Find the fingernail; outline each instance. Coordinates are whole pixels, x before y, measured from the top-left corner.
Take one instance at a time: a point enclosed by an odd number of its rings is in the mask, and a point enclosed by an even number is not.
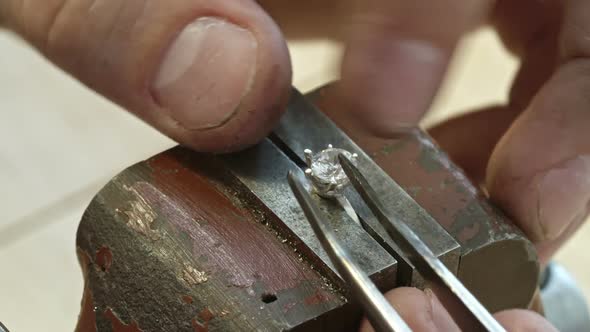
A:
[[[536,213],[536,220],[542,233],[543,240],[551,240],[560,236],[570,225],[583,221],[588,216],[590,205],[590,155],[583,155],[569,160],[546,172],[535,177],[532,184],[537,190],[537,201],[532,203],[537,207],[531,207]]]
[[[253,34],[247,30],[223,19],[214,17],[203,17],[194,21],[183,29],[170,46],[164,57],[153,84],[154,99],[182,126],[190,130],[205,130],[222,126],[235,115],[244,96],[248,93],[255,75],[258,43]]]

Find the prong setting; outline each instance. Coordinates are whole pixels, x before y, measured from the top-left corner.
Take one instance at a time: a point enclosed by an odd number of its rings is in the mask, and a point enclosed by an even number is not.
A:
[[[313,186],[315,192],[319,195],[326,198],[335,198],[343,195],[343,191],[350,182],[341,167],[337,156],[342,154],[356,164],[358,158],[358,154],[350,152],[344,149],[334,148],[332,144],[327,144],[328,148],[315,154],[309,149],[304,150],[305,161],[308,167],[305,171],[306,176]]]
[[[309,149],[305,149],[304,152],[305,161],[308,167],[311,167],[312,162],[313,154],[312,150]]]

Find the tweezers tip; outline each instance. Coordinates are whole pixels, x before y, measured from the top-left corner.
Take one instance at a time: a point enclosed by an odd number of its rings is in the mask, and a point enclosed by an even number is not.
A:
[[[289,170],[287,176],[288,181],[291,187],[293,187],[295,184],[297,180],[297,176],[293,170]]]
[[[360,173],[357,168],[351,160],[345,155],[341,153],[338,155],[338,159],[342,168],[347,176],[350,178],[352,177],[356,177],[360,175]]]
[[[346,166],[350,167],[354,167],[354,165],[350,158],[345,155],[346,154],[340,153],[338,155],[338,159],[340,163]]]
[[[339,153],[337,157],[338,157],[338,158],[341,163],[343,162],[347,162],[348,160],[348,159],[343,153]]]
[[[297,173],[297,171],[291,170],[287,173],[287,177],[288,183],[292,191],[293,192],[300,203],[301,205],[301,200],[307,193],[307,189],[306,191],[305,186],[301,178]]]

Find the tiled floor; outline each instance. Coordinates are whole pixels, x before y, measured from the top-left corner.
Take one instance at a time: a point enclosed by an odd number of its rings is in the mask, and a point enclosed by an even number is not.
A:
[[[86,205],[103,184],[125,167],[174,145],[171,141],[83,87],[47,63],[33,51],[11,35],[0,33],[0,319],[13,331],[71,331],[75,325],[82,289],[81,275],[75,255],[74,240],[77,223]],[[505,87],[515,67],[515,62],[501,53],[491,33],[483,31],[470,38],[453,68],[451,77],[427,122],[433,123],[453,110],[466,110],[478,104],[504,100],[506,93]],[[335,76],[340,48],[323,42],[292,45],[296,86],[304,90],[317,86]],[[590,261],[586,243],[590,238],[590,231],[587,227],[560,253],[559,258],[573,271],[584,287],[586,294],[590,294],[590,269],[583,268],[576,261]]]

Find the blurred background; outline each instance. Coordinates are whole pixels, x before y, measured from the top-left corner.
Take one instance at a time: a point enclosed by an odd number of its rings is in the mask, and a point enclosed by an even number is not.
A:
[[[73,331],[77,320],[83,286],[82,277],[75,253],[75,234],[80,217],[95,193],[115,175],[128,166],[173,146],[173,142],[84,87],[48,63],[33,50],[11,34],[0,32],[0,320],[12,331]],[[446,82],[425,122],[427,126],[458,112],[506,100],[508,85],[518,65],[500,46],[493,32],[484,28],[466,38],[455,59]],[[294,66],[294,85],[303,91],[308,91],[337,77],[341,47],[327,41],[291,43],[290,47]],[[590,262],[590,227],[581,229],[569,244],[559,252],[556,259],[568,268],[583,289],[586,299],[590,298],[590,268],[583,262]]]

